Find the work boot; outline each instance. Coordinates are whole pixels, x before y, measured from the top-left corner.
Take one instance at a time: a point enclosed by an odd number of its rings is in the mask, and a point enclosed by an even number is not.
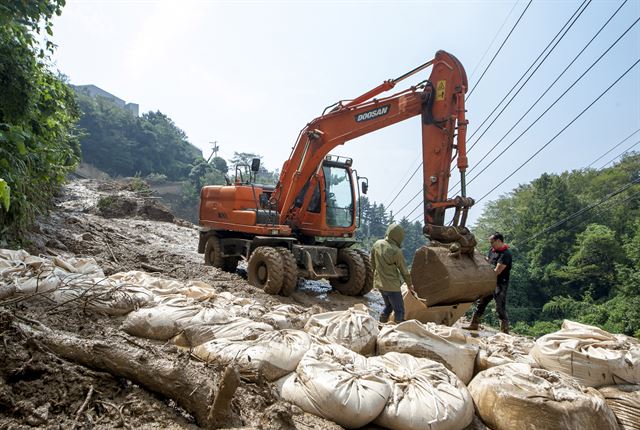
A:
[[[480,321],[480,317],[476,314],[474,312],[471,322],[468,326],[462,327],[463,329],[467,330],[471,330],[475,331],[478,330]]]
[[[389,320],[390,315],[386,315],[382,314],[381,313],[379,321],[382,323],[387,323]]]
[[[500,326],[500,330],[502,333],[509,334],[509,324],[508,320],[501,320]]]

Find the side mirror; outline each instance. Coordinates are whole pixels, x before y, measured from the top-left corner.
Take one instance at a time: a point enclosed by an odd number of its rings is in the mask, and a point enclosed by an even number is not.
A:
[[[361,188],[362,194],[365,194],[366,196],[368,189],[368,183],[363,181],[361,184]]]
[[[260,158],[253,158],[252,160],[251,167],[251,171],[255,173],[256,173],[259,171],[260,165]]]

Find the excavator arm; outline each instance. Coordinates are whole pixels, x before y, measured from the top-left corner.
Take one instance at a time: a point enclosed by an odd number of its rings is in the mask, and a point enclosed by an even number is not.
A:
[[[307,190],[312,190],[317,180],[322,162],[330,151],[350,140],[419,115],[422,117],[422,138],[424,195],[425,233],[436,236],[441,240],[451,237],[460,238],[444,226],[444,213],[447,208],[456,207],[454,227],[464,226],[467,210],[474,202],[464,195],[464,173],[467,167],[465,140],[467,122],[465,118],[464,95],[467,89],[467,78],[463,67],[454,56],[444,51],[438,51],[434,59],[395,79],[386,81],[377,87],[346,103],[339,103],[330,112],[311,121],[301,132],[289,158],[283,166],[281,176],[271,200],[279,210],[281,224],[299,225],[305,206],[294,205],[294,201],[307,183]],[[432,70],[429,79],[417,85],[387,97],[377,97],[382,93],[391,89],[399,82],[430,66]],[[463,194],[455,199],[448,199],[447,193],[454,150],[456,150],[457,166],[461,173]],[[458,215],[462,213],[462,221]]]

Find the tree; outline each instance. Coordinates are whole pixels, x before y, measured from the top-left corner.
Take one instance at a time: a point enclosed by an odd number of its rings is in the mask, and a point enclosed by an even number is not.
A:
[[[615,268],[623,256],[623,251],[615,237],[615,233],[608,227],[598,224],[590,224],[577,238],[573,253],[566,264],[554,275],[562,280],[572,297],[581,297],[587,294],[595,300],[608,297],[616,283],[616,275]]]
[[[52,16],[60,14],[65,0],[41,0],[28,2],[4,2],[0,9],[0,181],[3,185],[0,193],[3,203],[0,207],[0,236],[19,237],[21,231],[28,227],[36,215],[46,211],[66,174],[75,167],[79,157],[78,134],[75,126],[79,113],[73,95],[64,78],[49,70],[47,57],[52,51],[54,46],[49,40],[39,43],[33,34],[43,30],[52,35]]]

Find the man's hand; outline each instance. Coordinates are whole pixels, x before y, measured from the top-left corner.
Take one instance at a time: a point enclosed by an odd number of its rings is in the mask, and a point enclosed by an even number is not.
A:
[[[413,286],[414,285],[410,285],[409,287],[408,285],[408,290],[410,291],[413,296],[417,298],[418,297]]]

